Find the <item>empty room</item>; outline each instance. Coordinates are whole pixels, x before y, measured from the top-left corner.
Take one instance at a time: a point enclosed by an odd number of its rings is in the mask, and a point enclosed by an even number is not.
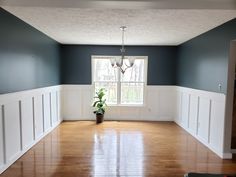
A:
[[[236,0],[90,0],[0,0],[0,177],[149,177],[236,177],[236,105]]]

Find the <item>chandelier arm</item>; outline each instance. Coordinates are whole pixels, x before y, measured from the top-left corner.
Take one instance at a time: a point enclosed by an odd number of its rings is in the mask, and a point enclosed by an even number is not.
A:
[[[131,67],[128,67],[123,70],[124,73],[122,74],[124,74],[127,69]]]
[[[122,67],[119,67],[120,70],[122,74],[124,74],[126,69],[124,70],[123,71]]]
[[[131,68],[133,66],[129,65],[128,66],[125,62],[125,64],[127,68]]]

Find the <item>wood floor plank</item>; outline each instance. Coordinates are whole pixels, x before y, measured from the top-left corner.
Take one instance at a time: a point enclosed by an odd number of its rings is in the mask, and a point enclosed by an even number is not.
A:
[[[0,177],[80,177],[87,176],[108,177],[119,176],[138,177],[144,176],[167,177],[182,177],[185,173],[190,172],[223,173],[232,173],[236,174],[236,160],[222,160],[211,151],[174,123],[166,122],[129,122],[107,121],[102,124],[98,125],[91,121],[77,121],[73,122],[64,122],[25,154],[3,173]]]

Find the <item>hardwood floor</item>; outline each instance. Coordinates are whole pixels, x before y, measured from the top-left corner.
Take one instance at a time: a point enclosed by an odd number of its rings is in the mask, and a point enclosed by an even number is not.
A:
[[[181,177],[188,172],[234,173],[236,174],[236,160],[222,160],[179,127],[175,123],[159,122],[124,122],[108,121],[98,125],[90,121],[81,121],[79,122],[64,122],[35,146],[3,173],[0,177],[72,177],[95,176],[104,176],[108,177],[119,176],[136,176],[175,177]]]

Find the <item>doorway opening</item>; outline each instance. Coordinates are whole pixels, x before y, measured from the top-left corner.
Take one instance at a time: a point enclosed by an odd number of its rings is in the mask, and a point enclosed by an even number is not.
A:
[[[234,152],[235,151],[234,153],[236,153],[236,68],[236,64],[234,64],[234,89],[233,104],[233,109],[232,124],[232,129],[231,133],[232,131],[231,138],[231,150],[232,148]],[[236,50],[236,47],[232,47],[234,48],[231,48],[231,50]],[[236,43],[235,40],[234,43]],[[236,57],[235,55],[234,57]]]
[[[232,40],[230,46],[230,56],[228,66],[228,80],[227,89],[226,108],[225,123],[224,150],[227,151],[231,151],[232,153],[236,153],[236,40]]]

